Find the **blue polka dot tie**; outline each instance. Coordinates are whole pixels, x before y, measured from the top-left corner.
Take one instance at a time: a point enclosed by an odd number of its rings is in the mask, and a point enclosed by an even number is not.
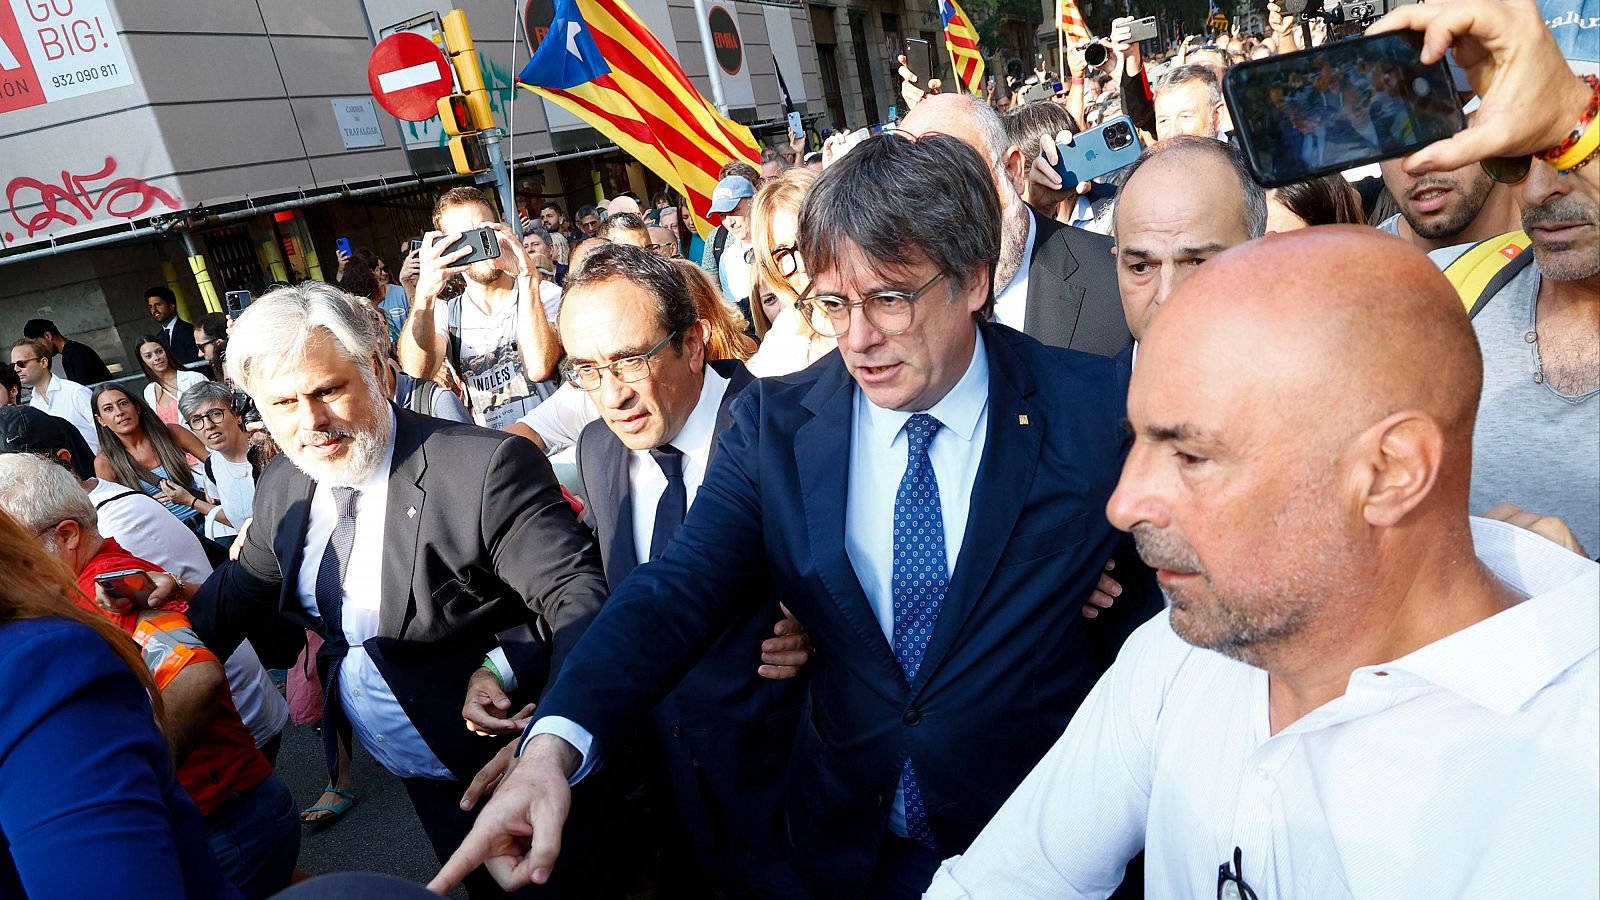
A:
[[[925,654],[948,584],[947,560],[939,488],[927,449],[942,423],[928,414],[915,414],[904,425],[908,448],[907,465],[896,495],[894,510],[894,537],[891,582],[894,652],[909,684],[913,682]],[[908,756],[901,774],[908,837],[932,849],[936,849],[911,760]]]

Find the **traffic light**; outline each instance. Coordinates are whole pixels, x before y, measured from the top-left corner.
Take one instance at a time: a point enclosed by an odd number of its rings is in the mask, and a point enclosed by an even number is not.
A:
[[[443,17],[445,48],[456,74],[457,82],[463,93],[470,123],[475,131],[496,127],[488,92],[486,88],[479,60],[465,12],[460,9],[454,9]]]
[[[454,167],[458,174],[473,175],[488,171],[490,164],[487,151],[483,144],[481,136],[478,132],[449,138],[449,147]]]

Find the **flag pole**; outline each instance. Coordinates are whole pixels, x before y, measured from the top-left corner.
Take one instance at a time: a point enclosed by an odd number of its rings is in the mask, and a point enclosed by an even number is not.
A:
[[[951,66],[952,79],[956,85],[955,93],[959,94],[963,93],[962,89],[964,85],[963,80],[957,67],[957,62],[952,45],[946,40],[947,53]],[[941,91],[945,90],[943,84],[941,84]],[[932,76],[930,73],[930,80]]]

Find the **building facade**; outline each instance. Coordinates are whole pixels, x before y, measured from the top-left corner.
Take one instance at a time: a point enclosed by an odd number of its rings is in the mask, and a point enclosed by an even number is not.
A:
[[[441,125],[396,121],[373,102],[366,66],[376,40],[398,29],[427,31],[427,21],[457,6],[467,12],[499,123],[507,129],[519,206],[557,199],[569,210],[627,189],[646,197],[660,182],[570,114],[511,84],[554,11],[550,0],[261,0],[253,3],[175,3],[168,0],[8,0],[0,3],[0,174],[6,208],[0,211],[0,334],[19,338],[24,321],[42,315],[98,351],[117,372],[137,372],[131,348],[152,327],[142,297],[147,287],[164,284],[175,290],[186,321],[220,309],[222,292],[308,278],[333,279],[336,240],[373,248],[397,271],[402,243],[425,232],[433,195],[451,184],[471,182],[452,173]],[[635,10],[706,97],[721,96],[728,115],[773,144],[785,142],[782,88],[810,124],[828,115],[809,10],[798,0],[633,0]],[[702,24],[717,16],[719,53],[707,53]]]

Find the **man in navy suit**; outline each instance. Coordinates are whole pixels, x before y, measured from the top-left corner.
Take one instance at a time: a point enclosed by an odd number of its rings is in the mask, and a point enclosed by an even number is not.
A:
[[[817,328],[839,336],[839,352],[792,376],[758,380],[739,398],[693,506],[665,555],[627,577],[572,653],[522,741],[521,758],[432,886],[442,889],[483,861],[502,885],[542,882],[558,864],[559,831],[571,805],[570,782],[585,778],[726,628],[764,598],[746,587],[763,576],[776,585],[817,646],[786,785],[786,820],[795,858],[817,897],[915,897],[926,887],[941,858],[962,851],[1041,756],[1110,662],[1127,632],[1160,604],[1127,556],[1118,562],[1127,588],[1112,609],[1091,620],[1080,614],[1104,563],[1123,543],[1104,515],[1128,442],[1121,429],[1126,385],[1112,359],[1047,347],[1012,329],[986,322],[999,248],[999,200],[978,152],[955,138],[930,133],[915,140],[888,134],[865,141],[821,177],[801,208],[800,245],[813,281],[801,308]]]
[[[731,425],[734,400],[755,379],[738,360],[707,360],[708,330],[680,268],[644,249],[610,243],[588,257],[566,288],[558,326],[568,358],[565,377],[588,393],[601,417],[584,428],[577,446],[581,487],[596,532],[609,585],[620,586],[631,571],[662,554],[681,524],[718,452],[717,437]],[[764,665],[763,643],[785,619],[771,585],[758,575],[747,584],[753,600],[650,714],[656,741],[651,763],[660,762],[677,816],[659,824],[664,850],[655,886],[658,897],[709,897],[713,883],[726,895],[770,900],[807,895],[786,859],[779,812],[783,777],[799,714],[803,681],[763,679]]]

